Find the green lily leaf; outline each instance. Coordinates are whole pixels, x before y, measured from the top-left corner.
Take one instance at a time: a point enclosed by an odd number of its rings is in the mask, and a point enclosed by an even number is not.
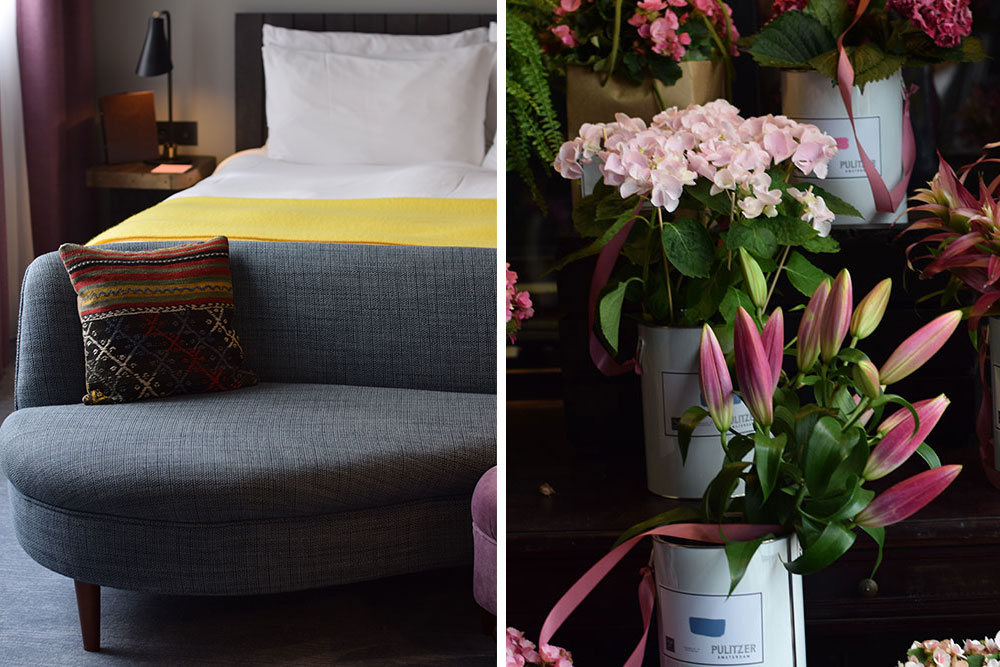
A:
[[[855,481],[851,490],[828,499],[816,501],[810,504],[809,512],[820,521],[831,522],[850,520],[869,504],[875,495],[874,491],[868,490],[862,487],[864,480],[855,475]]]
[[[885,535],[885,527],[882,526],[878,527],[861,527],[861,529],[869,535],[876,543],[878,547],[876,562],[871,573],[870,578],[874,578],[875,575],[882,561]]]
[[[754,435],[755,449],[754,459],[763,492],[763,501],[766,502],[776,486],[780,467],[781,459],[787,439],[785,434],[774,437],[758,433]]]
[[[690,507],[678,507],[657,515],[630,527],[617,539],[612,548],[616,547],[630,538],[662,525],[690,522],[701,522],[704,518],[698,510]]]
[[[862,361],[871,361],[867,354],[855,348],[842,348],[835,357],[849,364],[856,364]]]
[[[708,411],[698,406],[692,406],[685,411],[682,416],[678,428],[678,445],[682,460],[682,464],[686,462],[686,458],[692,435],[694,430],[703,419],[709,416]]]
[[[840,444],[846,456],[830,477],[829,484],[827,488],[836,491],[853,488],[857,480],[861,477],[870,455],[867,435],[860,426],[854,426],[843,435]]]
[[[941,467],[941,462],[938,456],[932,447],[927,442],[924,442],[917,448],[916,452],[927,464],[929,468]]]
[[[789,563],[785,564],[786,569],[796,574],[805,575],[817,572],[825,568],[834,562],[847,552],[856,539],[856,535],[839,523],[829,523],[815,542],[805,549],[799,557]]]
[[[828,416],[823,416],[816,423],[810,435],[807,443],[803,465],[803,471],[807,488],[812,496],[823,496],[830,484],[832,474],[846,457],[847,453],[843,445],[844,435],[841,430],[840,424],[835,418]]]
[[[752,463],[742,462],[725,463],[722,469],[707,487],[703,497],[703,512],[707,521],[716,523],[721,521],[728,507],[733,494],[738,484],[741,473]]]
[[[755,445],[753,438],[742,434],[732,436],[728,441],[729,457],[729,462],[736,462],[741,461],[748,453],[754,449]]]
[[[730,573],[730,586],[728,594],[731,595],[742,579],[748,566],[759,547],[765,540],[772,539],[773,535],[769,534],[757,539],[745,541],[731,541],[724,544]]]

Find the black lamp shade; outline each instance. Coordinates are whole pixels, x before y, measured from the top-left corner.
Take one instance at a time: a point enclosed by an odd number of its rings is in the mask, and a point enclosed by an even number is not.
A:
[[[166,17],[161,14],[150,17],[144,43],[136,69],[136,74],[144,77],[160,75],[172,71],[172,64],[166,30]]]

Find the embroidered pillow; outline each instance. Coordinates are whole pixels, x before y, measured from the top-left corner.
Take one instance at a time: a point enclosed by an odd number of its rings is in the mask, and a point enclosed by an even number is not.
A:
[[[83,399],[84,404],[122,403],[177,394],[226,391],[256,384],[259,380],[247,366],[234,326],[234,306],[227,237],[219,237],[205,242],[144,251],[124,251],[65,244],[59,250],[78,298],[78,308],[83,330],[87,393]]]

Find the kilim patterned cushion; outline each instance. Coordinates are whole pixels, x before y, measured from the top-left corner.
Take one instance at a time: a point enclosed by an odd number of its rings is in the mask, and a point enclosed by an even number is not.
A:
[[[258,379],[245,363],[244,355],[234,327],[234,306],[227,237],[219,237],[205,242],[144,251],[122,251],[65,244],[59,250],[78,298],[78,307],[83,329],[87,393],[83,400],[84,404],[121,403],[185,393],[199,393],[230,390],[256,384]]]

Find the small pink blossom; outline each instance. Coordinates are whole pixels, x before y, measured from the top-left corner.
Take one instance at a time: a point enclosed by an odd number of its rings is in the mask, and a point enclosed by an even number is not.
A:
[[[526,291],[520,291],[516,289],[517,273],[509,269],[510,263],[506,263],[506,319],[507,325],[506,330],[512,344],[516,341],[516,334],[520,330],[523,321],[534,315],[533,305],[530,298],[530,294]],[[508,635],[508,644],[510,639]]]
[[[665,0],[643,0],[637,3],[638,8],[648,12],[657,12],[665,9],[668,5]]]
[[[572,48],[577,46],[578,42],[570,26],[566,25],[558,25],[551,28],[551,32],[560,39],[561,43],[566,46]]]
[[[581,0],[561,0],[560,6],[563,11],[568,13],[577,11],[581,5]]]

